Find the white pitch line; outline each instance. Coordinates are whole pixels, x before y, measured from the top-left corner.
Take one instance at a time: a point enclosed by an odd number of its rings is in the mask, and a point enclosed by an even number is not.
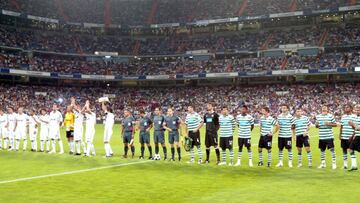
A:
[[[0,181],[0,185],[3,184],[11,183],[15,182],[28,181],[36,179],[40,179],[45,178],[58,176],[69,175],[79,173],[94,171],[112,168],[125,166],[132,165],[141,164],[149,162],[151,162],[151,160],[147,160],[145,161],[132,162],[128,163],[117,164],[106,166],[98,167],[86,169],[77,170],[59,173],[44,175],[30,177],[22,178],[17,179]]]
[[[46,178],[51,177],[61,176],[65,175],[69,175],[78,173],[82,173],[87,172],[100,170],[112,168],[120,167],[124,166],[141,164],[149,162],[151,162],[151,160],[145,160],[147,161],[142,161],[126,163],[116,164],[107,166],[97,167],[86,169],[77,170],[59,173],[44,175],[29,177],[21,178],[17,179],[0,181],[0,185],[3,184],[18,182],[27,181],[38,179]],[[253,143],[251,146],[257,146],[258,144]],[[276,144],[277,142],[278,141],[274,141],[273,144]],[[233,149],[237,149],[239,147],[233,147]],[[187,154],[182,157],[190,156]],[[308,136],[311,137],[313,136]]]

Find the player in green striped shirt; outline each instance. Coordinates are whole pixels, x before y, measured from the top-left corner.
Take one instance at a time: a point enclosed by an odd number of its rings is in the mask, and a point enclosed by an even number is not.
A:
[[[203,121],[201,117],[198,113],[194,111],[193,105],[189,105],[188,108],[188,112],[186,116],[185,123],[186,131],[186,136],[192,139],[192,142],[190,152],[190,161],[187,163],[194,163],[194,146],[198,147],[197,148],[199,160],[198,159],[198,164],[202,164],[202,155],[200,139],[200,133],[199,129],[203,126]]]
[[[321,151],[321,163],[319,167],[317,168],[326,168],[325,155],[325,150],[328,149],[331,151],[332,157],[332,169],[336,169],[336,155],[334,147],[334,141],[333,130],[332,128],[337,126],[336,122],[333,115],[329,113],[328,106],[324,105],[321,110],[321,114],[316,115],[316,126],[319,130],[319,148]]]
[[[348,167],[348,161],[347,163],[348,156],[347,156],[350,144],[350,140],[349,142],[350,137],[352,137],[354,133],[354,129],[349,125],[349,121],[352,120],[355,115],[353,114],[352,113],[353,110],[351,105],[345,105],[344,110],[344,114],[341,118],[341,122],[339,138],[341,141],[341,147],[343,151],[343,160],[344,162],[343,169],[347,169]]]
[[[293,135],[296,136],[296,146],[298,150],[298,167],[302,167],[302,149],[304,146],[307,153],[308,163],[308,165],[311,169],[312,165],[312,156],[310,148],[309,135],[309,131],[310,121],[308,117],[304,115],[303,114],[303,110],[300,108],[296,110],[295,117],[295,124],[293,130]]]
[[[357,170],[357,162],[355,152],[356,151],[360,152],[360,104],[356,105],[354,109],[354,113],[357,114],[349,121],[349,125],[353,128],[355,132],[352,138],[350,139],[352,140],[350,146],[351,165],[351,167],[350,171]]]
[[[226,149],[228,149],[230,153],[230,161],[229,166],[233,166],[233,158],[234,154],[233,149],[233,133],[236,126],[236,122],[233,116],[229,115],[228,108],[223,106],[221,114],[219,118],[220,129],[220,146],[222,150],[222,162],[219,163],[219,165],[226,165]]]
[[[278,120],[277,129],[279,129],[278,145],[279,151],[279,163],[275,166],[278,167],[283,167],[283,152],[284,148],[288,150],[288,164],[289,168],[293,168],[292,161],[292,156],[293,158],[292,149],[292,129],[295,123],[294,122],[294,118],[289,112],[289,108],[286,104],[282,104],[284,105],[281,105],[281,110],[282,114],[278,115],[277,122]]]
[[[237,162],[234,166],[239,166],[241,165],[242,151],[244,145],[247,148],[248,152],[249,162],[249,166],[252,167],[253,165],[252,157],[251,142],[251,133],[254,127],[254,118],[250,115],[248,113],[248,107],[245,105],[241,107],[241,112],[236,118],[236,119],[238,126],[238,147],[239,145],[238,154],[238,158]]]
[[[271,153],[272,145],[272,140],[273,134],[277,133],[276,132],[276,128],[275,131],[273,127],[277,125],[277,121],[270,115],[270,111],[268,107],[263,107],[261,110],[262,115],[260,119],[260,138],[258,148],[259,155],[259,159],[258,166],[263,166],[263,160],[262,151],[264,148],[267,149],[268,153],[268,157],[267,166],[269,167],[271,166],[272,156],[272,151]]]

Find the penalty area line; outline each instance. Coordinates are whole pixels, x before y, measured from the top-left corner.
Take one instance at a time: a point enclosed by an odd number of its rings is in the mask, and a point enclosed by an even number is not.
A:
[[[152,161],[150,160],[146,160],[148,161],[142,161],[126,163],[116,164],[105,166],[91,168],[85,169],[76,170],[64,172],[38,176],[28,177],[10,180],[6,180],[0,181],[0,185],[3,184],[18,182],[27,181],[52,177],[67,175],[89,172],[94,171],[108,169],[113,168],[126,166],[133,165],[142,164],[147,163]]]

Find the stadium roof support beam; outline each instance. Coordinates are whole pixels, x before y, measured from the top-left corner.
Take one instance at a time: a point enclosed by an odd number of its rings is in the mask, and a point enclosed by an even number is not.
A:
[[[105,27],[107,27],[111,25],[111,0],[105,0],[104,3],[105,3],[104,8],[104,21]]]
[[[65,14],[62,4],[63,3],[59,0],[55,0],[55,3],[59,13],[61,16],[65,21],[69,21],[69,17]]]
[[[290,4],[290,9],[289,9],[291,12],[295,12],[297,9],[297,0],[292,0],[292,2]]]
[[[158,6],[158,1],[156,0],[152,0],[152,3],[150,12],[147,19],[147,24],[152,24],[156,23],[156,17]]]
[[[18,11],[22,10],[21,9],[21,7],[19,3],[15,0],[11,0],[10,2],[14,7],[15,5],[15,7],[17,10]]]
[[[248,6],[248,0],[244,0],[241,5],[237,13],[237,16],[242,16],[247,8]]]

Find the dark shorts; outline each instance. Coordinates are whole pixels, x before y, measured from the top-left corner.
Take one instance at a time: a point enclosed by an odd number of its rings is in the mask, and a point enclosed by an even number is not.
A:
[[[163,144],[165,143],[164,132],[163,130],[155,130],[154,133],[154,143],[156,144],[161,143],[159,144]]]
[[[169,132],[169,141],[168,139],[169,143],[170,144],[174,144],[174,142],[179,142],[179,134],[177,130],[175,131]]]
[[[259,144],[258,147],[260,148],[264,148],[268,150],[270,150],[272,147],[272,136],[260,136]]]
[[[238,138],[238,142],[239,150],[242,150],[243,146],[244,146],[249,149],[250,147],[251,149],[251,138]]]
[[[350,148],[350,141],[347,139],[341,139],[341,148],[344,150],[346,150]]]
[[[150,144],[150,133],[148,132],[140,132],[140,137],[139,135],[140,141],[139,139],[140,143],[141,144]]]
[[[68,131],[66,131],[66,137],[69,138],[73,138],[74,136],[74,131],[72,130]]]
[[[217,133],[206,132],[205,139],[205,144],[206,148],[210,148],[211,146],[216,147],[218,146],[218,137]]]
[[[132,132],[124,132],[123,143],[130,143],[132,139]]]
[[[350,144],[350,147],[348,147],[352,150],[354,150],[360,152],[360,136],[355,136]]]
[[[297,136],[296,137],[296,147],[300,148],[305,147],[310,147],[309,141],[309,137],[307,136],[299,135]]]
[[[198,146],[200,146],[201,142],[200,144],[200,132],[198,131],[194,133],[195,132],[189,131],[188,134],[189,137],[193,140],[192,143],[191,147]]]
[[[222,150],[226,150],[227,149],[232,150],[233,148],[233,137],[220,137],[220,146]]]
[[[286,138],[280,137],[278,139],[278,148],[281,150],[285,149],[283,148],[288,149],[292,149],[292,140],[291,136],[290,138]]]
[[[319,148],[321,151],[325,151],[326,149],[330,149],[334,148],[334,140],[332,139],[327,139],[323,140],[319,140]]]

